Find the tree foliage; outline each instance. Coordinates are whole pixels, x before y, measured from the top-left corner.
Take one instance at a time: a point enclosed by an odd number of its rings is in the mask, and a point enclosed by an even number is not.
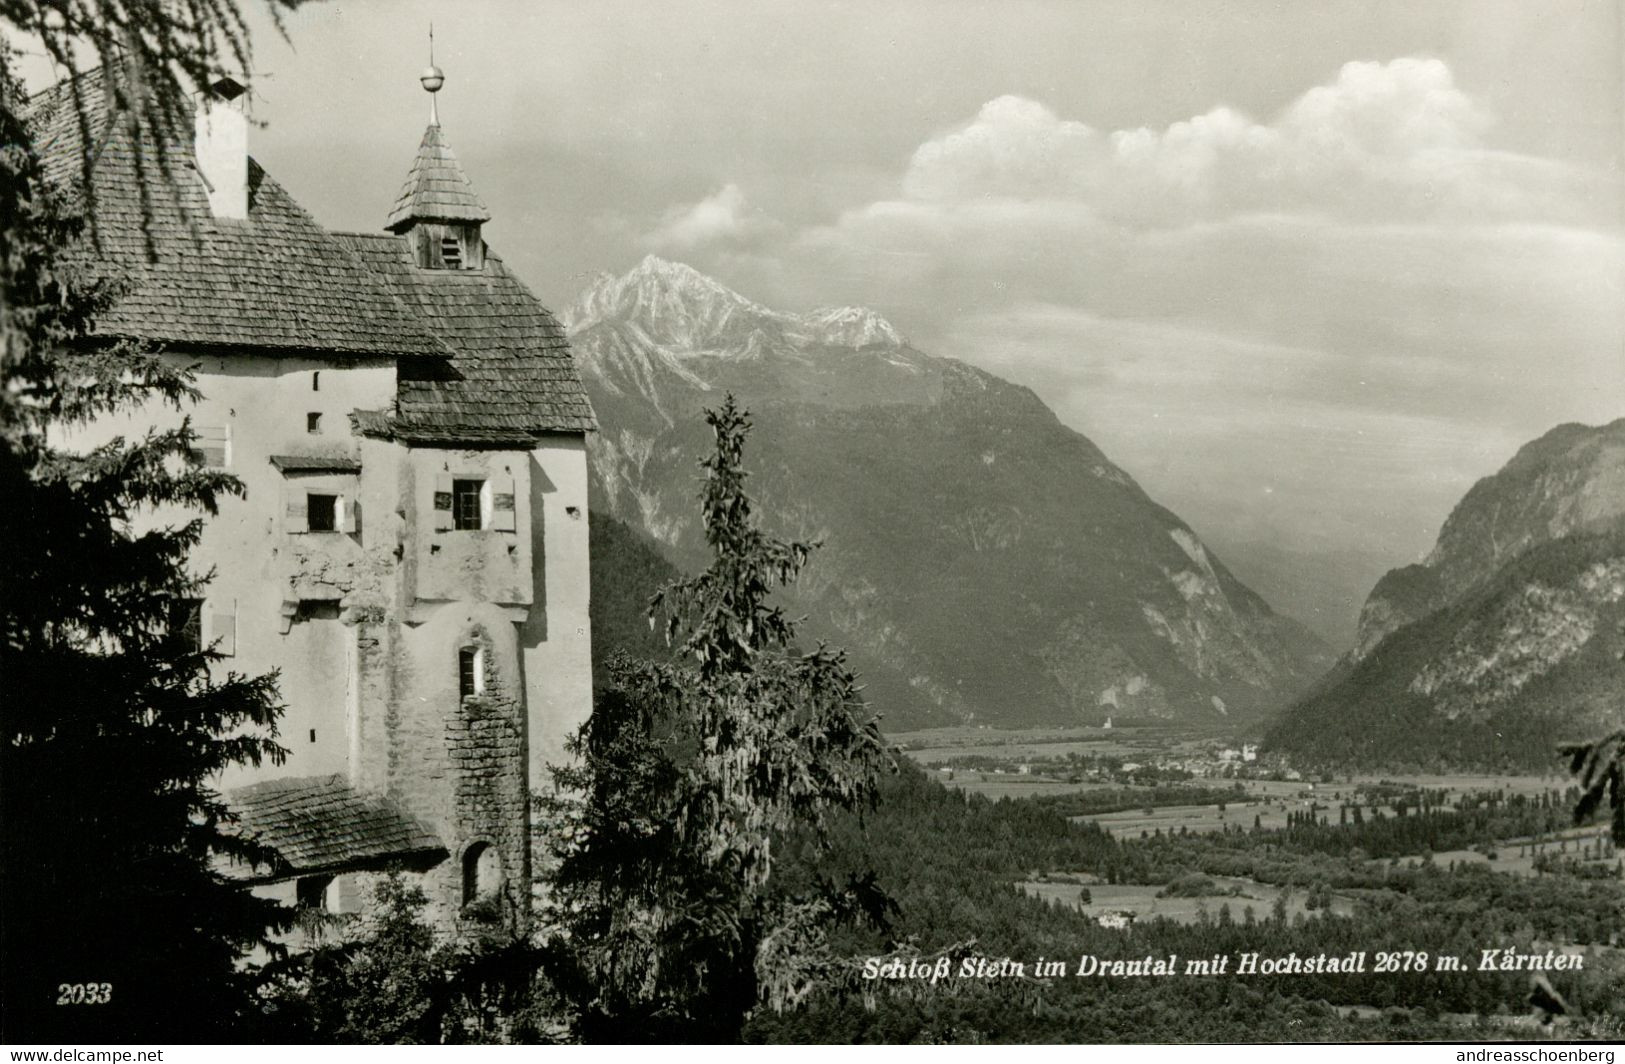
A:
[[[585,1038],[736,1039],[751,1009],[792,1005],[843,962],[828,950],[827,930],[846,919],[883,919],[886,905],[869,876],[855,875],[840,885],[812,876],[792,884],[774,874],[776,847],[817,844],[830,811],[863,809],[874,798],[877,774],[890,763],[876,721],[868,716],[842,651],[796,649],[796,623],[769,601],[776,589],[792,582],[811,556],[813,545],[778,541],[757,527],[745,489],[743,449],[751,422],[730,396],[719,410],[706,412],[717,447],[703,463],[702,511],[713,562],[703,573],[664,587],[650,607],[666,612],[668,637],[681,653],[677,663],[616,661],[590,720],[571,744],[575,763],[558,772],[564,796],[555,802],[563,823],[552,887],[552,915],[569,933],[568,957],[556,982],[575,999]]]
[[[225,1037],[256,1014],[254,988],[236,961],[284,921],[279,908],[219,879],[212,856],[262,857],[223,827],[229,815],[209,783],[229,764],[277,762],[275,677],[209,676],[217,655],[194,644],[173,625],[177,605],[198,596],[208,574],[189,573],[185,560],[221,496],[241,491],[234,478],[200,467],[189,425],[72,452],[57,445],[60,435],[93,419],[163,404],[182,409],[196,394],[188,371],[132,344],[90,344],[93,318],[115,297],[117,287],[76,274],[62,254],[92,231],[89,196],[66,198],[47,181],[26,121],[12,54],[0,50],[0,488],[7,503],[0,511],[3,734],[0,738],[0,880],[7,910],[0,936],[8,1039],[132,1040]],[[0,20],[38,42],[69,71],[85,47],[109,60],[121,114],[156,122],[184,99],[179,82],[217,69],[221,50],[246,59],[246,31],[231,0],[175,4],[150,0],[5,1]]]
[[[266,966],[265,1031],[272,1040],[364,1044],[531,1043],[555,1040],[561,1026],[554,1019],[561,1010],[538,975],[539,952],[527,941],[495,926],[484,936],[439,937],[423,915],[429,899],[414,879],[392,870],[375,881],[367,914],[306,913],[314,947]]]
[[[1560,754],[1568,759],[1570,772],[1579,779],[1581,794],[1574,811],[1575,823],[1582,823],[1606,803],[1611,808],[1611,835],[1616,844],[1625,845],[1625,729],[1617,729],[1591,742],[1561,746]],[[1625,622],[1619,626],[1620,635],[1625,636]]]

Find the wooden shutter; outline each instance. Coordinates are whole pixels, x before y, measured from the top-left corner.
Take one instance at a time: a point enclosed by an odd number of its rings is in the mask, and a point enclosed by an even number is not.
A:
[[[213,650],[222,655],[235,656],[235,600],[210,601],[205,605],[206,621],[204,640],[206,645],[212,645]]]
[[[194,428],[194,436],[193,453],[205,466],[213,468],[225,468],[228,464],[229,426],[202,426]]]
[[[512,532],[516,530],[516,508],[514,480],[511,476],[499,475],[491,478],[492,490],[492,511],[490,527],[495,530]]]
[[[303,486],[297,483],[285,483],[285,531],[291,534],[303,534],[308,532],[308,514],[306,493]]]
[[[357,530],[356,507],[356,501],[352,495],[342,494],[338,496],[336,505],[337,509],[336,521],[337,531],[348,534],[354,534]]]
[[[436,475],[433,506],[434,530],[445,531],[452,528],[453,520],[452,514],[453,498],[453,478],[448,472]]]

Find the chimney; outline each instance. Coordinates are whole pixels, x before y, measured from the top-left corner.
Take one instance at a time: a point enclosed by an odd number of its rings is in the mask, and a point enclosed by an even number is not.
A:
[[[195,147],[196,165],[203,179],[212,213],[216,219],[246,219],[248,215],[247,103],[249,98],[247,87],[228,77],[220,77],[199,95],[195,129]]]

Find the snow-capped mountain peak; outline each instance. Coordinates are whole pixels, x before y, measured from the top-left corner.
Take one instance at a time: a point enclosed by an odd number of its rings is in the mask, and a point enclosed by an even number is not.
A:
[[[854,306],[819,308],[800,317],[804,330],[820,341],[832,345],[857,348],[878,344],[903,347],[908,342],[889,321],[869,308]]]
[[[663,340],[702,349],[742,319],[780,321],[786,317],[759,305],[685,264],[672,262],[651,254],[623,276],[600,275],[575,301],[564,316],[568,329],[579,332],[601,321],[631,321],[658,328]]]

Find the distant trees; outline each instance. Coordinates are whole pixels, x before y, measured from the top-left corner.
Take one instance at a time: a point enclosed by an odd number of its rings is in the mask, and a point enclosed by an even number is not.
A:
[[[700,502],[713,563],[697,576],[668,585],[650,608],[666,613],[668,637],[681,651],[679,663],[615,661],[588,723],[570,745],[577,761],[556,774],[563,791],[552,807],[563,824],[551,883],[551,916],[569,931],[554,981],[578,1011],[581,1034],[590,1040],[735,1040],[753,1008],[792,1005],[843,964],[827,947],[830,927],[854,918],[881,919],[887,905],[870,876],[857,875],[840,884],[815,875],[792,883],[776,872],[775,850],[788,846],[820,846],[820,832],[830,812],[860,810],[873,800],[878,775],[890,761],[841,651],[797,649],[795,624],[767,600],[774,590],[795,580],[814,547],[771,539],[758,528],[744,486],[743,449],[751,422],[731,397],[706,417],[716,437]]]
[[[1576,823],[1582,823],[1595,813],[1606,801],[1611,811],[1611,836],[1616,845],[1625,845],[1625,729],[1620,729],[1591,742],[1560,747],[1560,753],[1569,760],[1570,771],[1580,780],[1580,795],[1575,802],[1574,817]],[[1625,638],[1625,622],[1619,625],[1620,635]],[[1621,660],[1625,660],[1625,652],[1621,652]]]

